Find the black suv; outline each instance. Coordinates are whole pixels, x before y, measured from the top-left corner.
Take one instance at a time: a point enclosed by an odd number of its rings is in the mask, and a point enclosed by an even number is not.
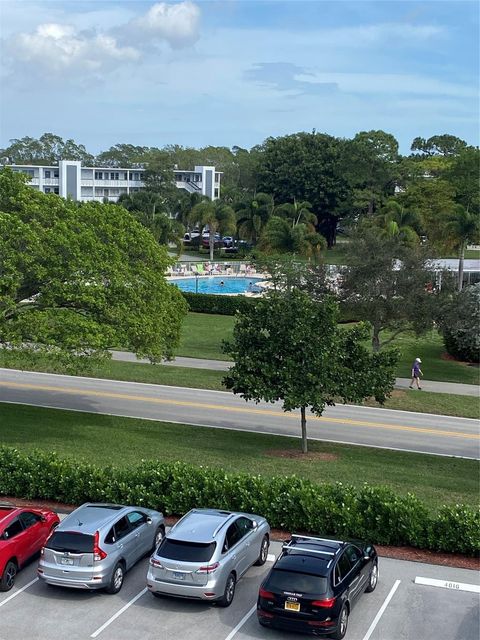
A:
[[[257,608],[258,619],[261,625],[296,632],[302,632],[320,636],[330,636],[338,640],[344,638],[347,628],[349,615],[352,607],[364,591],[371,592],[375,589],[378,579],[378,555],[373,545],[357,542],[348,542],[322,538],[297,535],[292,535],[290,540],[283,545],[282,552],[260,587]]]

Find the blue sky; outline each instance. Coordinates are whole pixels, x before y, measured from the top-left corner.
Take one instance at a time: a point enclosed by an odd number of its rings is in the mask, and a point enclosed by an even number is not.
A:
[[[190,146],[218,145],[250,147],[266,138],[311,129],[347,138],[362,130],[383,129],[396,135],[405,154],[413,138],[448,132],[478,145],[479,119],[479,4],[460,0],[412,1],[393,0],[375,1],[232,0],[167,2],[117,1],[105,2],[0,0],[1,76],[0,146],[7,146],[9,138],[37,137],[47,130],[84,144],[94,154],[118,142],[155,146],[175,143]]]

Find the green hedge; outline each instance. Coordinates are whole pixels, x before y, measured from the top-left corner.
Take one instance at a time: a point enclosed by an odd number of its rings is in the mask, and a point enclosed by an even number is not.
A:
[[[339,483],[318,485],[295,476],[268,478],[256,475],[226,473],[221,470],[178,463],[163,464],[143,461],[138,466],[126,468],[107,467],[101,468],[82,462],[60,459],[56,454],[37,451],[27,454],[8,447],[0,447],[0,494],[32,499],[44,499],[76,504],[91,501],[137,504],[161,510],[166,514],[182,514],[194,507],[208,507],[257,513],[266,517],[272,527],[326,535],[364,538],[378,544],[403,545],[475,555],[480,551],[480,511],[474,507],[459,505],[443,508],[435,516],[412,494],[398,496],[389,488],[364,485],[361,489]]]
[[[211,314],[228,315],[233,316],[238,311],[242,311],[246,305],[251,305],[257,302],[259,298],[252,298],[239,295],[232,296],[209,294],[199,294],[191,292],[181,292],[188,304],[190,311],[200,313]],[[340,322],[345,323],[358,321],[355,310],[350,307],[348,308],[344,305],[340,304]]]

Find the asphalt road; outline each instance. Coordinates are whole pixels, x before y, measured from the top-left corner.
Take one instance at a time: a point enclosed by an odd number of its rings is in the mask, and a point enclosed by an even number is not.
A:
[[[15,587],[9,592],[0,594],[0,640],[15,638],[29,638],[33,640],[91,640],[130,640],[134,638],[145,640],[296,640],[300,635],[264,629],[256,622],[255,607],[259,585],[272,565],[273,558],[280,553],[281,543],[273,542],[270,548],[271,556],[264,567],[252,567],[239,581],[232,606],[225,610],[207,603],[168,598],[156,599],[145,589],[148,560],[143,558],[127,575],[122,590],[116,595],[46,586],[36,578],[36,561],[32,562],[19,573]],[[479,576],[475,571],[381,558],[379,562],[380,575],[377,589],[372,593],[363,595],[351,612],[346,640],[477,640],[479,636],[478,594]],[[418,578],[423,578],[423,584],[418,584]]]
[[[0,402],[9,402],[114,415],[292,436],[299,436],[299,412],[283,413],[280,404],[248,403],[230,393],[126,382],[0,369]],[[340,405],[326,410],[321,418],[310,416],[307,420],[308,437],[314,439],[452,456],[480,459],[479,424],[477,420],[364,407]]]

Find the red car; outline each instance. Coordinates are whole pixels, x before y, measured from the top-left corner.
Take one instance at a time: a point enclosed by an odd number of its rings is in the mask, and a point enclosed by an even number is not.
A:
[[[33,556],[43,547],[52,530],[59,524],[60,520],[56,513],[46,509],[27,508],[4,504],[0,504],[0,591],[8,591],[13,587],[17,571]]]

